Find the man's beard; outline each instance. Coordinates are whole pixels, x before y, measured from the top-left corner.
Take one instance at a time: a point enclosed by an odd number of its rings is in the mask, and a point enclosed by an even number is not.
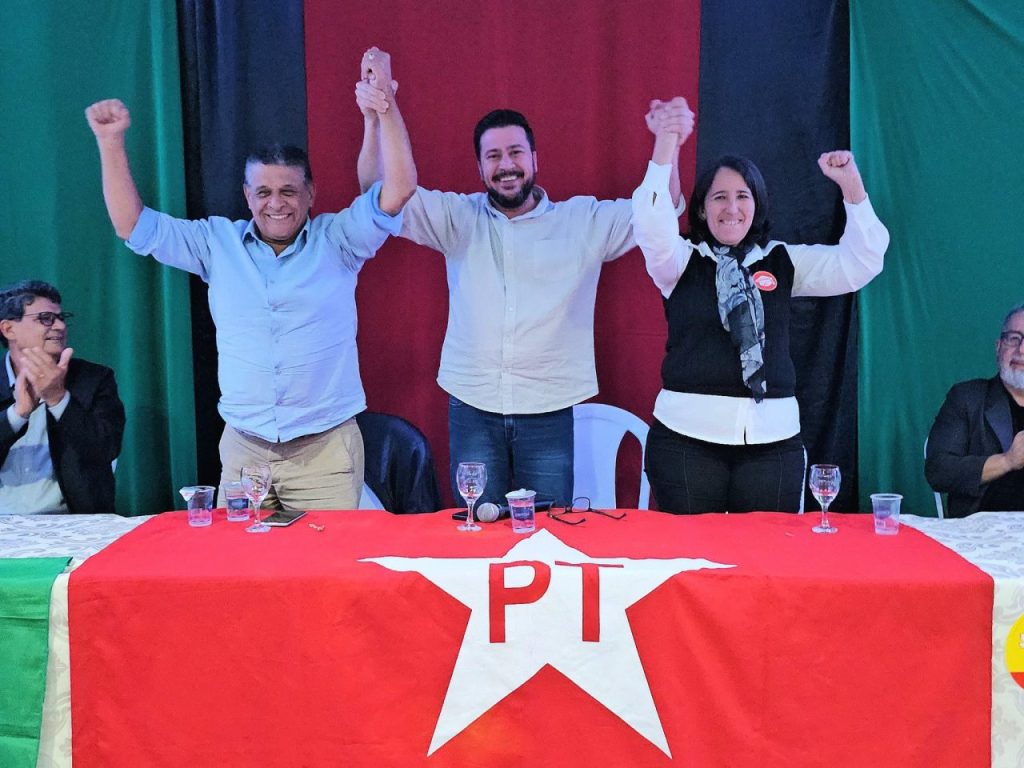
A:
[[[1009,388],[1024,392],[1024,370],[1016,369],[1012,368],[1009,363],[1000,363],[999,372],[1001,381]]]
[[[535,186],[535,179],[532,177],[527,181],[524,175],[524,183],[519,193],[513,196],[508,196],[502,194],[489,184],[485,185],[489,199],[496,206],[503,209],[514,210],[522,206],[529,198],[532,194]],[[498,183],[492,180],[492,184]]]

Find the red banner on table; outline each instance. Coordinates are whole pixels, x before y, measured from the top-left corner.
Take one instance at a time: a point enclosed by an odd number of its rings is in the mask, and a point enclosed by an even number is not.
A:
[[[519,537],[503,522],[475,534],[458,532],[447,514],[398,517],[378,512],[313,513],[292,527],[254,536],[220,518],[208,529],[190,529],[179,512],[160,515],[125,536],[72,572],[69,590],[74,761],[77,768],[129,766],[559,766],[716,766],[763,768],[802,766],[989,766],[992,580],[951,551],[910,528],[893,537],[875,536],[870,516],[835,516],[841,533],[827,537],[811,533],[812,518],[778,514],[677,516],[632,511],[621,521],[595,516],[575,528],[542,518],[537,533]]]

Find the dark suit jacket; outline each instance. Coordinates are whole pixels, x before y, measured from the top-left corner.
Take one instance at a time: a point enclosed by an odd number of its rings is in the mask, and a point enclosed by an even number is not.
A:
[[[70,513],[114,513],[114,480],[111,463],[120,453],[126,414],[118,394],[114,374],[110,368],[72,357],[65,384],[70,394],[70,400],[59,421],[47,412],[47,428],[50,451],[57,479]],[[0,377],[0,439],[0,466],[5,461],[12,446],[28,428],[13,433],[5,412],[14,400],[5,372]]]
[[[998,480],[982,485],[981,478],[983,465],[990,456],[1007,451],[1014,437],[1008,395],[998,376],[991,379],[976,379],[956,384],[949,391],[929,434],[925,467],[926,479],[935,491],[948,493],[948,517],[963,517],[980,510],[984,493]]]

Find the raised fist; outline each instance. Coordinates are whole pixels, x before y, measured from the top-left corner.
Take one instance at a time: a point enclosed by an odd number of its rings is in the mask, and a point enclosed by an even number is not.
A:
[[[818,164],[824,176],[841,185],[844,180],[851,179],[855,177],[859,178],[859,171],[854,160],[852,152],[845,150],[836,150],[820,154]]]
[[[122,136],[130,126],[131,122],[130,114],[126,106],[119,99],[108,99],[91,104],[85,111],[85,115],[90,127],[98,139],[110,138]]]

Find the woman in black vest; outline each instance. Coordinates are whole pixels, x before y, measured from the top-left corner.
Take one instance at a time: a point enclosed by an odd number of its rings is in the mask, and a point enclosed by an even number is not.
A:
[[[848,220],[838,245],[790,245],[769,239],[766,185],[757,167],[744,157],[724,156],[699,176],[691,199],[689,239],[682,237],[668,191],[669,164],[692,130],[692,118],[671,103],[654,105],[650,119],[659,127],[646,177],[633,196],[633,228],[651,277],[663,295],[669,332],[662,372],[663,388],[657,399],[646,451],[646,469],[660,508],[675,513],[767,510],[796,511],[800,503],[804,461],[793,366],[789,350],[789,316],[791,296],[832,296],[859,290],[881,271],[889,234],[873,210],[851,152],[829,151],[817,159],[822,173],[841,188]]]

